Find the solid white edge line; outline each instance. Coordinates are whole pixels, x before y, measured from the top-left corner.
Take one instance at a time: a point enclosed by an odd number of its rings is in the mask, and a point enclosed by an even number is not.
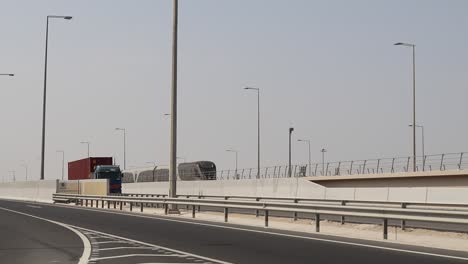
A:
[[[166,221],[190,224],[213,227],[235,230],[257,233],[269,234],[270,235],[304,239],[311,240],[333,243],[363,247],[407,253],[437,257],[453,259],[457,259],[461,260],[468,261],[468,257],[463,257],[439,254],[418,251],[402,249],[380,246],[351,242],[320,238],[309,237],[305,236],[295,235],[279,233],[242,228],[225,226],[220,225],[203,223],[199,223],[175,219],[171,219],[170,217],[156,215],[146,216],[141,214],[135,213],[131,213],[116,211],[111,211],[114,209],[100,209],[81,207],[76,207],[52,204],[45,204],[53,207],[57,207],[74,209],[78,209],[105,213],[123,215],[143,218],[152,219],[156,219]],[[15,203],[19,201],[14,200]],[[207,220],[201,220],[204,221],[209,221]]]
[[[181,257],[181,258],[187,255],[174,255],[156,254],[127,254],[125,255],[120,255],[104,257],[93,258],[89,260],[92,261],[97,261],[104,260],[121,258],[136,257]]]
[[[83,252],[78,263],[79,264],[84,264],[88,263],[88,261],[91,255],[91,246],[90,242],[86,237],[86,236],[81,233],[68,225],[63,223],[47,219],[17,211],[9,209],[2,207],[0,207],[1,210],[3,210],[35,218],[61,226],[73,232],[82,240],[83,246]]]

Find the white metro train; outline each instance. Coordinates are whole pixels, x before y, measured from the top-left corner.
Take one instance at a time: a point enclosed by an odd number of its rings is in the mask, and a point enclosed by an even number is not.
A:
[[[177,176],[179,180],[187,181],[204,180],[216,180],[216,166],[213,162],[209,161],[196,161],[198,162],[180,163],[178,166],[178,174]],[[169,167],[165,165],[151,167],[139,168],[124,170],[123,173],[122,183],[147,182],[154,182],[169,181]]]

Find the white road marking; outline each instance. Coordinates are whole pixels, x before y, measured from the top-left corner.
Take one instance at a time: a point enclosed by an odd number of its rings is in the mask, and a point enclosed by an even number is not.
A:
[[[170,255],[160,254],[128,254],[126,255],[121,255],[105,257],[96,258],[89,260],[91,261],[95,261],[111,259],[123,258],[134,257],[183,257],[187,255],[180,255],[174,254]]]
[[[150,249],[157,250],[160,248],[148,247],[114,247],[112,248],[108,248],[98,249],[98,251],[106,251],[110,250],[127,249]]]
[[[125,241],[112,240],[114,241],[107,241],[95,242],[91,243],[94,245],[95,244],[101,244],[116,243],[129,243]]]
[[[23,215],[31,217],[45,221],[61,226],[73,232],[82,240],[83,244],[83,252],[78,263],[79,264],[87,264],[91,254],[91,246],[90,242],[86,237],[85,235],[73,228],[66,224],[60,222],[54,221],[36,216],[13,210],[1,207],[0,208],[2,210],[3,210]]]
[[[43,208],[41,206],[31,205],[26,205],[26,206],[34,208]]]

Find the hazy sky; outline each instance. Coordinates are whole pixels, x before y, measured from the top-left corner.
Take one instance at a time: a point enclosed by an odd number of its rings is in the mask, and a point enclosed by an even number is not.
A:
[[[409,48],[392,46],[397,41],[417,44],[417,120],[426,128],[426,154],[468,151],[466,115],[468,111],[468,34],[468,1],[421,1],[239,0],[180,0],[179,87],[179,136],[178,155],[190,160],[212,160],[221,168],[234,168],[234,154],[224,151],[229,148],[239,149],[239,167],[256,167],[256,94],[242,89],[245,85],[261,87],[262,165],[286,164],[288,156],[288,126],[294,126],[293,163],[307,162],[307,145],[295,140],[302,138],[312,139],[312,160],[321,160],[320,148],[328,148],[327,160],[347,160],[411,155],[411,133],[408,124],[412,121],[411,52]],[[146,166],[148,161],[169,164],[169,118],[164,116],[170,109],[170,88],[172,0],[102,0],[98,1],[24,0],[1,0],[0,17],[0,73],[15,72],[15,78],[0,77],[0,120],[2,127],[0,142],[0,173],[8,178],[14,169],[19,180],[24,179],[23,160],[29,165],[30,178],[40,178],[40,164],[43,80],[46,15],[73,15],[73,20],[51,20],[49,31],[49,60],[46,149],[46,180],[61,176],[61,155],[55,151],[65,149],[67,161],[86,157],[86,147],[81,141],[91,141],[91,156],[114,156],[122,163],[122,134],[113,130],[117,127],[127,128],[127,166]]]

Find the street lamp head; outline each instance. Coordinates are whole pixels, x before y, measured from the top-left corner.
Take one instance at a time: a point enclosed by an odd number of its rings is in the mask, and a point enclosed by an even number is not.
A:
[[[289,128],[289,133],[292,133],[294,130],[294,128],[292,127]]]
[[[408,43],[399,42],[394,44],[396,46],[404,46],[413,47],[416,45]]]
[[[8,76],[13,77],[15,75],[13,74],[8,74]]]
[[[64,16],[63,18],[67,20],[71,20],[72,18],[72,16]]]
[[[259,88],[250,87],[246,87],[243,89],[248,90],[255,90],[259,91]]]

